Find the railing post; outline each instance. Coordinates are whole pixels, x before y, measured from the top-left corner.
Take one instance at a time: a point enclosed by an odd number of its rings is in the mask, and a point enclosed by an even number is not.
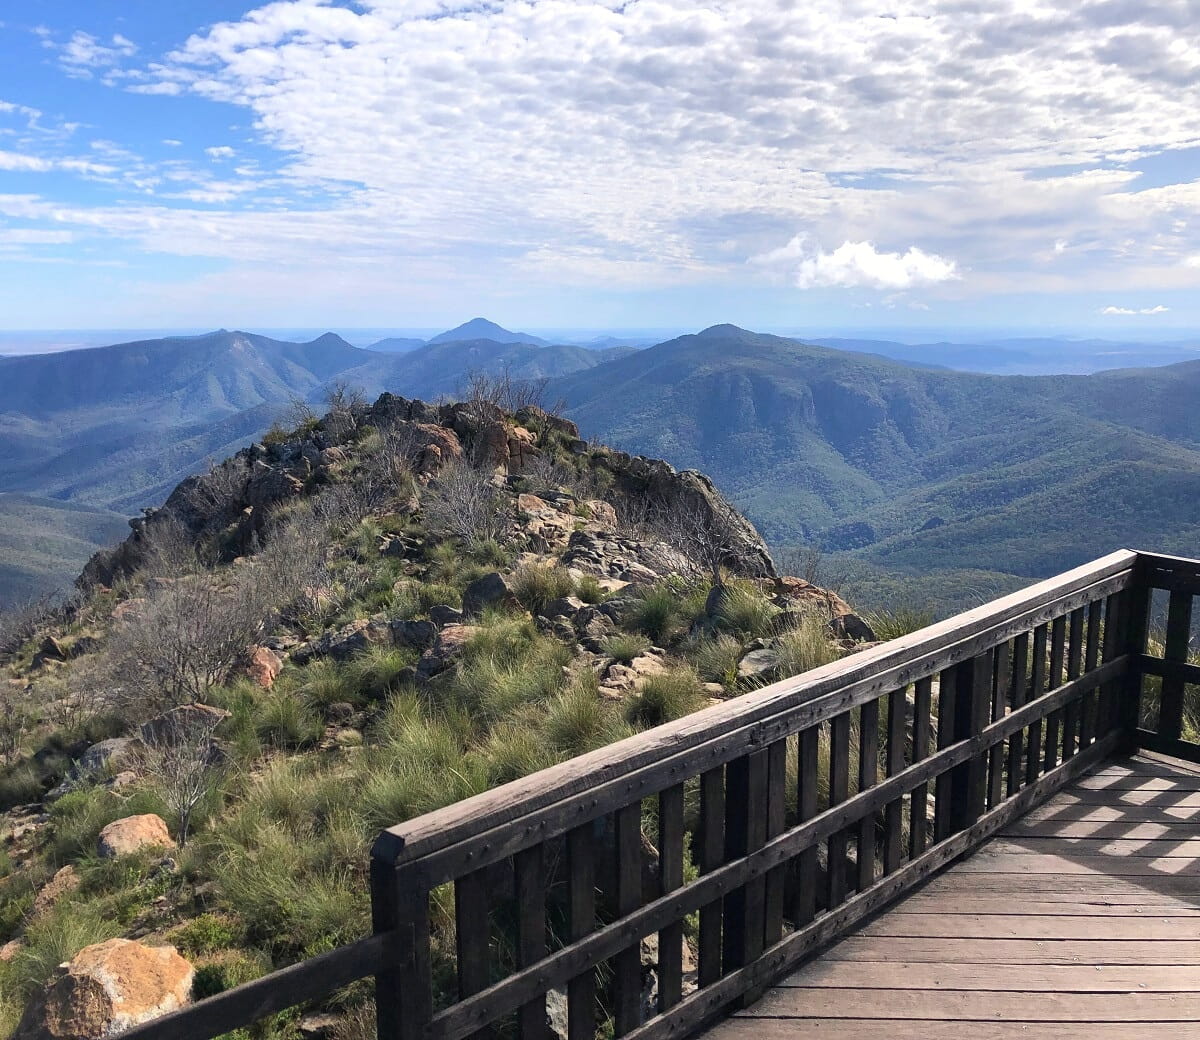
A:
[[[376,976],[377,1040],[421,1040],[432,1018],[433,1004],[430,952],[429,887],[410,870],[400,870],[388,857],[372,854],[371,866],[372,921],[374,934],[391,934],[393,938],[385,958],[385,965]]]
[[[988,725],[991,702],[992,652],[988,651],[964,662],[956,668],[954,693],[955,701],[955,743],[969,739],[980,733]],[[950,829],[953,834],[966,829],[976,822],[986,809],[988,756],[983,750],[955,769],[951,780],[950,801]]]
[[[1122,734],[1120,752],[1131,753],[1138,747],[1137,733],[1140,717],[1140,706],[1144,683],[1144,673],[1138,661],[1147,649],[1151,599],[1151,590],[1146,577],[1146,564],[1140,556],[1134,567],[1134,582],[1123,596],[1124,608],[1122,612],[1123,650],[1130,658],[1129,670],[1121,687],[1121,698],[1117,714],[1117,724]]]

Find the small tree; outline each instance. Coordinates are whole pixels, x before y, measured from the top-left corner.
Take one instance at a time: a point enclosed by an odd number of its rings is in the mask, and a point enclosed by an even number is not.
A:
[[[151,727],[141,756],[145,770],[156,782],[168,807],[178,820],[177,843],[181,849],[186,845],[196,811],[217,787],[226,772],[226,758],[214,740],[214,733],[221,720],[220,714],[190,710],[177,710],[158,720]]]
[[[744,532],[730,511],[703,508],[697,504],[680,500],[668,505],[662,502],[651,504],[645,524],[651,532],[677,550],[688,562],[698,577],[704,577],[716,588],[724,588],[726,570],[748,559]]]

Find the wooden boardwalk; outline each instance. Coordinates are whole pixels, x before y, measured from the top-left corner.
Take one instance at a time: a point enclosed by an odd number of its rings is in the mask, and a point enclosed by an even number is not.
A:
[[[707,1031],[705,1040],[986,1040],[1044,1036],[1048,1040],[1172,1040],[1200,1037],[1200,770],[1179,762],[1142,757],[1106,764],[1009,826],[975,853],[824,951],[749,1007]]]

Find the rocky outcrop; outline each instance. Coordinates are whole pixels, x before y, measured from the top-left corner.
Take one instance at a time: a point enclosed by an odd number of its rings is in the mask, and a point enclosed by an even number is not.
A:
[[[281,671],[283,662],[279,655],[269,648],[260,646],[253,648],[249,655],[245,668],[248,677],[258,686],[263,689],[270,689]]]
[[[72,960],[55,971],[40,994],[29,1005],[14,1034],[14,1040],[93,1040],[114,1035],[179,1008],[190,1002],[194,969],[172,946],[152,947],[135,941],[117,938],[83,948]]]
[[[107,825],[101,831],[97,840],[97,854],[101,859],[113,858],[151,848],[166,848],[173,845],[166,823],[158,815],[151,813],[123,818]]]
[[[172,745],[202,737],[210,738],[217,725],[230,716],[230,712],[224,709],[204,704],[185,704],[169,710],[142,724],[140,730],[142,741],[149,745]]]
[[[70,791],[97,780],[110,773],[116,773],[136,763],[143,748],[142,742],[136,738],[126,737],[115,737],[97,743],[89,747],[72,767],[63,781],[46,795],[46,801],[53,801]]]
[[[515,607],[519,605],[517,598],[508,580],[500,573],[494,572],[482,576],[469,584],[462,594],[463,612],[466,617],[476,617],[490,606],[500,606]]]

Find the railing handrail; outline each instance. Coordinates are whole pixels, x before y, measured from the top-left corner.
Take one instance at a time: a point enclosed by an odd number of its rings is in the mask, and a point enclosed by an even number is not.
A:
[[[1019,621],[1043,609],[1057,607],[1064,599],[1106,579],[1132,571],[1142,554],[1123,549],[915,632],[794,677],[789,678],[492,789],[384,830],[373,847],[372,857],[400,865],[503,826],[512,826],[524,816],[621,778],[651,764],[795,708],[804,703],[943,652],[974,637],[987,635],[991,629]]]

